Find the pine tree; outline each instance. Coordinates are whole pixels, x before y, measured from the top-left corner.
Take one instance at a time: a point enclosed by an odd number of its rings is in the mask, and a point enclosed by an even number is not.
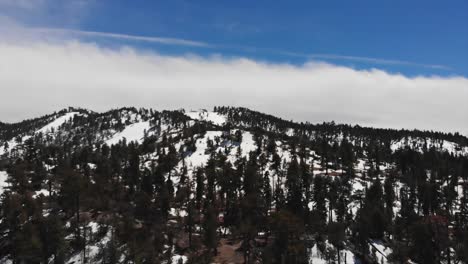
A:
[[[297,215],[302,215],[303,211],[302,204],[303,206],[303,202],[302,195],[303,197],[302,186],[302,176],[300,175],[299,166],[296,157],[293,157],[287,171],[286,181],[287,195],[286,199],[287,205],[289,210]]]
[[[211,205],[208,205],[208,207],[206,210],[204,226],[204,238],[205,244],[212,253],[216,256],[218,252],[217,251],[218,238],[217,235],[217,217],[216,213],[214,209]]]

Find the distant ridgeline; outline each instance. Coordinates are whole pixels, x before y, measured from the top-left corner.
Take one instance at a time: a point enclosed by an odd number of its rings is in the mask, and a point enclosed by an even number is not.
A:
[[[150,109],[124,108],[98,113],[84,109],[70,108],[49,115],[12,124],[0,123],[0,263],[422,263],[468,263],[468,138],[458,134],[413,130],[380,129],[331,123],[315,124],[293,122],[244,108],[216,107],[211,111],[157,111]]]

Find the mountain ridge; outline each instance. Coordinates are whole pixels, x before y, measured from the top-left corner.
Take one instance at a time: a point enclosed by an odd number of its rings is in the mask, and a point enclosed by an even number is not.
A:
[[[231,111],[244,111],[251,115],[256,119],[270,119],[277,123],[283,123],[289,125],[290,128],[307,127],[310,129],[319,129],[323,127],[335,127],[338,131],[343,129],[350,130],[362,130],[361,133],[363,132],[372,133],[372,131],[381,132],[386,132],[394,134],[398,136],[403,135],[408,136],[427,135],[427,137],[448,138],[453,142],[468,146],[468,137],[463,135],[458,132],[443,132],[431,130],[410,129],[400,128],[402,129],[388,128],[377,128],[369,126],[362,126],[358,124],[342,124],[332,121],[319,123],[299,122],[288,120],[272,115],[242,107],[229,107],[215,106],[213,112],[221,111],[224,113],[228,113]],[[158,111],[151,108],[121,107],[102,112],[96,112],[88,109],[75,107],[67,107],[49,114],[34,118],[27,119],[18,122],[6,123],[0,122],[0,127],[4,130],[13,127],[22,125],[26,123],[36,123],[54,116],[70,112],[76,112],[97,115],[95,116],[108,115],[117,112],[129,110],[137,112],[140,110],[158,112]],[[205,109],[193,110],[188,111],[184,109],[180,109],[178,110],[163,110],[159,112],[179,112],[181,113],[200,112],[212,112]]]

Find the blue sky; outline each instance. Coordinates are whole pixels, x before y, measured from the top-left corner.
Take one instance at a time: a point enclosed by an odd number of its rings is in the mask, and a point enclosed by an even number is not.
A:
[[[109,46],[130,45],[140,48],[151,49],[164,54],[177,54],[194,53],[204,56],[214,54],[225,56],[239,56],[266,61],[300,64],[312,59],[330,62],[359,69],[376,68],[412,76],[419,75],[468,76],[468,0],[434,1],[248,1],[142,1],[105,0],[99,1],[72,1],[76,5],[64,4],[60,1],[36,0],[36,2],[50,2],[41,15],[31,16],[30,12],[12,7],[5,11],[15,14],[21,22],[33,27],[61,28],[139,36],[183,39],[206,43],[211,47],[199,47],[161,44],[93,36],[85,39]],[[19,0],[27,3],[35,0]],[[0,0],[8,2],[13,0]]]

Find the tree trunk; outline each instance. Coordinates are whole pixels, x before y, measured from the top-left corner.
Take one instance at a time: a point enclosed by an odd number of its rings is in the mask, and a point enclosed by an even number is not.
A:
[[[86,254],[86,227],[83,227],[83,244],[84,242],[83,249],[83,263],[87,263]]]

